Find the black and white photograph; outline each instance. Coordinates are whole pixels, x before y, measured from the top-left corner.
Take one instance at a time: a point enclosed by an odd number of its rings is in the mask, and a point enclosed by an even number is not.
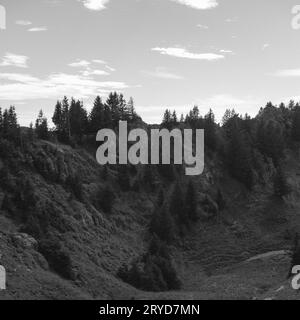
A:
[[[0,0],[0,315],[2,301],[99,301],[96,316],[85,319],[131,318],[135,315],[155,319],[155,315],[200,315],[201,301],[300,300],[300,0],[4,0]],[[138,302],[144,301],[140,310],[133,306]]]

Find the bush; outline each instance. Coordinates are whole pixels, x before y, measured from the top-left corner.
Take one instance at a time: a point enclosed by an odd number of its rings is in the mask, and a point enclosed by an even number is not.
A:
[[[130,284],[138,289],[155,292],[173,290],[178,290],[181,286],[180,280],[178,279],[176,271],[173,266],[169,255],[167,246],[156,237],[154,237],[146,254],[140,258],[136,260],[129,266],[122,266],[116,275],[125,282]]]
[[[62,247],[60,243],[55,240],[51,239],[52,240],[43,240],[39,242],[39,252],[44,256],[48,263],[51,269],[66,279],[73,280],[76,278],[72,269],[72,264],[71,259],[67,251]]]

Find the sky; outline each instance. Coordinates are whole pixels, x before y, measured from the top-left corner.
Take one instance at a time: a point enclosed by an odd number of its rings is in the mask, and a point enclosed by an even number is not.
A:
[[[0,5],[6,10],[6,29],[0,29],[0,107],[4,108],[15,104],[20,124],[27,125],[36,118],[41,108],[50,120],[55,103],[65,95],[79,99],[90,109],[96,96],[100,95],[104,100],[110,91],[122,92],[126,98],[133,97],[137,111],[147,123],[159,123],[166,108],[174,109],[179,113],[188,111],[197,104],[203,116],[211,107],[219,121],[227,108],[233,108],[240,113],[255,116],[259,109],[269,101],[277,104],[292,98],[300,100],[300,30],[292,29],[293,8],[300,0],[21,0],[0,0]]]

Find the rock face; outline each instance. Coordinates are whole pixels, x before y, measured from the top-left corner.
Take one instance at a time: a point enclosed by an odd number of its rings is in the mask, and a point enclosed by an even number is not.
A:
[[[19,246],[25,249],[36,249],[38,245],[38,243],[34,238],[27,234],[23,233],[16,233],[12,235],[12,240],[16,246]]]

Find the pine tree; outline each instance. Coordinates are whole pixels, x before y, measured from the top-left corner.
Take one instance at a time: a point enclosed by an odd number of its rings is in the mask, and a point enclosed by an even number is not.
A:
[[[227,124],[226,127],[228,138],[227,154],[226,158],[229,170],[232,176],[241,182],[250,189],[251,189],[253,182],[252,161],[252,157],[250,145],[249,141],[246,134],[241,128],[240,122],[241,120],[238,116],[234,116]]]
[[[189,123],[192,128],[197,128],[199,120],[200,120],[200,112],[198,106],[195,105],[191,111],[189,113],[187,117],[186,122]]]
[[[63,128],[62,111],[62,105],[60,101],[57,101],[57,103],[55,107],[55,110],[53,115],[52,120],[56,127],[56,132],[58,133],[59,137],[61,133]]]
[[[226,109],[225,113],[222,119],[222,125],[225,126],[226,126],[226,125],[230,119],[234,118],[236,115],[237,117],[237,115],[234,109],[230,110],[231,109]]]
[[[178,120],[176,111],[174,110],[171,117],[171,123],[174,125],[172,126],[176,126],[178,124]]]
[[[119,120],[126,121],[128,117],[127,116],[127,111],[126,107],[127,103],[123,95],[124,94],[120,94],[118,98],[118,102],[119,116]]]
[[[7,139],[13,140],[16,143],[20,141],[20,128],[18,124],[17,117],[14,106],[12,106],[8,109],[5,109],[3,113],[2,120],[2,132],[3,136]]]
[[[69,142],[70,140],[71,133],[70,130],[70,123],[69,106],[69,102],[66,96],[65,96],[62,102],[62,137],[61,137],[64,142]]]
[[[105,104],[104,107],[104,121],[103,121],[105,129],[106,128],[113,128],[112,113],[109,105],[107,104]]]
[[[72,98],[69,111],[70,131],[71,135],[76,137],[81,141],[83,136],[87,131],[88,120],[87,116],[87,112],[84,108],[82,102],[73,100]]]
[[[104,128],[104,106],[100,97],[101,96],[97,96],[94,102],[94,105],[90,113],[89,118],[89,132],[92,134],[94,134],[103,128]]]
[[[47,140],[49,137],[48,124],[47,119],[44,115],[42,110],[40,110],[38,117],[35,124],[35,132],[38,138],[40,139]]]
[[[0,137],[2,135],[3,131],[3,119],[2,110],[0,107]]]
[[[106,105],[107,109],[105,110],[110,110],[110,114],[113,128],[117,127],[121,118],[120,101],[118,94],[115,91],[114,93],[110,93],[108,98],[106,102]]]
[[[126,109],[127,120],[131,122],[136,121],[138,117],[136,113],[134,105],[134,101],[132,97],[131,96],[127,104]]]
[[[58,139],[62,141],[63,142],[68,143],[70,140],[70,128],[69,107],[69,103],[67,97],[65,96],[62,102],[58,101],[55,108],[54,115],[53,114],[52,120],[56,127],[56,131],[58,136]]]
[[[211,108],[208,113],[205,117],[205,127],[204,125],[205,133],[205,142],[206,146],[210,148],[211,150],[215,150],[216,149],[217,139],[216,134],[216,130],[215,117],[213,112]]]
[[[183,124],[185,121],[184,115],[182,112],[180,119],[180,123]]]
[[[300,140],[300,107],[298,104],[297,107],[294,108],[292,119],[292,137],[294,140],[299,142]]]
[[[165,128],[169,129],[170,130],[172,126],[172,117],[171,113],[169,109],[167,109],[164,114],[162,122],[162,126]]]

